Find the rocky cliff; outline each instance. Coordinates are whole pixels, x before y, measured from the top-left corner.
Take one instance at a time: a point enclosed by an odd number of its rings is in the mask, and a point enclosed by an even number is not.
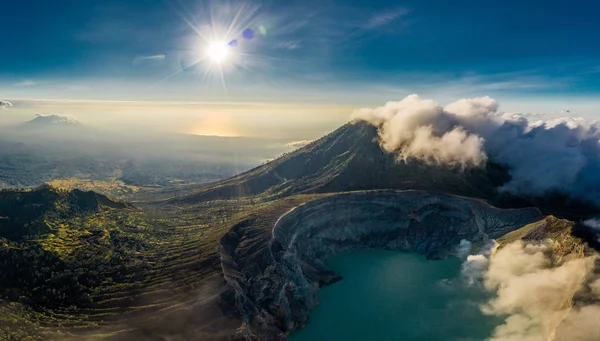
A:
[[[309,311],[317,305],[317,292],[320,286],[336,281],[340,278],[326,268],[326,260],[342,253],[361,248],[379,248],[392,250],[418,252],[433,258],[445,258],[452,254],[462,239],[477,243],[485,242],[489,238],[496,238],[543,218],[538,209],[524,209],[504,210],[495,208],[479,200],[448,195],[434,194],[418,191],[379,191],[340,194],[313,201],[293,208],[272,224],[257,224],[255,220],[243,221],[224,236],[221,242],[221,256],[224,275],[234,295],[237,308],[245,321],[245,336],[265,340],[285,340],[288,333],[305,325]]]

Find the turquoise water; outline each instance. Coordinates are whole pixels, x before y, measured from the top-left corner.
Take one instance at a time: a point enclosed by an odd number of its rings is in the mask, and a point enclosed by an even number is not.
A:
[[[308,326],[290,335],[290,341],[333,341],[337,340],[350,341],[383,340],[392,341],[466,341],[485,340],[499,321],[482,314],[478,305],[490,299],[483,291],[468,287],[460,280],[461,262],[458,258],[440,261],[428,261],[421,255],[379,250],[364,250],[338,257],[329,262],[329,267],[343,276],[343,280],[320,290],[319,295],[320,305],[310,313]]]

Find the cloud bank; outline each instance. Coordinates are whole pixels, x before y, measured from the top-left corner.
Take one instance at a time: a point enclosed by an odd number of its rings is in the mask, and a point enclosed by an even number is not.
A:
[[[508,166],[513,179],[501,189],[514,193],[540,195],[550,192],[559,192],[600,203],[600,124],[571,117],[532,122],[522,115],[510,115],[499,111],[499,102],[489,97],[482,97],[460,100],[443,107],[433,100],[422,99],[417,95],[411,95],[398,102],[389,102],[380,108],[356,110],[352,116],[353,120],[365,121],[379,128],[380,145],[389,152],[395,153],[400,160],[419,159],[428,163],[462,168],[483,166],[489,160]]]
[[[463,266],[463,272],[470,280],[475,272],[479,273],[485,289],[496,293],[496,297],[481,308],[484,313],[504,318],[504,322],[496,328],[488,341],[588,341],[600,339],[600,326],[597,322],[600,317],[600,280],[594,279],[593,270],[596,257],[589,257],[568,260],[554,268],[547,253],[551,252],[551,242],[539,244],[525,244],[521,240],[508,245],[496,252],[490,254],[470,256]],[[572,307],[573,296],[581,290],[590,290],[595,297],[585,306]]]

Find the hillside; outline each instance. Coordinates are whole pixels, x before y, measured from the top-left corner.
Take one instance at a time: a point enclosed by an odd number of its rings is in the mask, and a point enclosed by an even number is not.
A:
[[[208,323],[202,321],[222,308],[217,304],[220,291],[224,288],[222,277],[218,276],[220,266],[217,251],[218,241],[238,211],[248,212],[250,205],[237,202],[235,206],[222,202],[216,208],[210,205],[190,210],[168,211],[144,211],[93,192],[59,190],[48,185],[32,190],[2,190],[0,194],[0,340],[94,340],[101,339],[120,340],[143,339],[147,329],[181,335],[183,329],[191,335],[211,335],[211,339],[221,339],[221,334],[230,335],[240,323],[236,318],[220,313]],[[205,304],[198,306],[198,300],[202,300]]]
[[[20,241],[3,238],[0,248],[0,339],[33,340],[151,341],[157,335],[175,339],[230,340],[245,326],[235,304],[233,293],[226,285],[233,276],[245,276],[268,266],[268,252],[273,229],[277,224],[296,221],[281,217],[299,216],[308,224],[313,218],[330,227],[340,225],[327,223],[321,212],[338,212],[330,219],[349,219],[353,222],[368,223],[371,216],[359,217],[363,213],[388,222],[372,226],[388,226],[404,213],[429,215],[430,208],[453,211],[459,209],[467,214],[450,214],[447,226],[453,226],[458,218],[470,220],[470,214],[491,209],[484,201],[461,198],[434,200],[415,200],[412,195],[437,197],[433,194],[404,193],[391,190],[287,196],[273,200],[256,197],[205,202],[180,206],[142,206],[142,210],[121,204],[114,207],[104,204],[76,205],[85,201],[67,199],[78,194],[46,187],[33,191],[14,191],[3,199],[24,196],[30,198],[24,206],[38,208],[28,221],[43,221],[44,226],[21,237]],[[540,214],[534,209],[519,210],[535,218]],[[428,203],[424,209],[410,209],[418,202]],[[501,231],[507,230],[492,219],[492,227]],[[392,205],[385,215],[381,209],[382,205]],[[58,215],[55,207],[70,207]],[[452,237],[447,243],[457,243],[462,237]],[[306,268],[307,273],[317,276],[316,269]],[[433,220],[427,223],[437,227],[440,223]],[[462,208],[460,202],[473,202]],[[321,203],[328,204],[329,208],[319,208]],[[225,267],[227,271],[225,279],[222,272]],[[414,237],[425,238],[425,234]]]
[[[199,189],[197,193],[176,198],[175,202],[194,202],[219,198],[232,198],[256,195],[271,196],[282,196],[297,193],[319,193],[358,190],[379,189],[416,189],[451,193],[482,198],[489,198],[494,194],[494,188],[508,179],[506,171],[497,165],[491,163],[484,169],[470,169],[465,171],[428,165],[420,161],[398,162],[393,155],[382,150],[377,141],[377,129],[369,124],[359,122],[346,124],[328,135],[302,148],[240,175],[205,188]]]
[[[333,132],[295,151],[242,174],[214,184],[195,187],[189,187],[174,192],[170,203],[179,204],[190,204],[217,199],[230,199],[256,196],[268,200],[294,194],[324,193],[363,190],[393,189],[398,190],[425,190],[430,192],[451,194],[483,199],[498,207],[507,208],[537,207],[545,214],[576,220],[589,218],[600,214],[600,209],[592,203],[575,199],[561,193],[547,193],[542,196],[528,196],[499,191],[500,187],[511,180],[510,169],[491,160],[483,167],[462,169],[430,164],[414,159],[405,161],[396,159],[394,155],[383,150],[378,143],[377,128],[364,122],[347,123]]]
[[[249,284],[251,277],[272,266],[271,254],[278,251],[271,242],[276,225],[289,225],[292,231],[313,220],[325,226],[322,231],[335,231],[330,227],[362,224],[392,230],[374,231],[374,239],[353,236],[366,246],[402,249],[396,240],[421,241],[414,248],[433,257],[445,257],[460,239],[457,228],[469,226],[466,236],[476,242],[481,235],[478,216],[488,222],[490,236],[495,238],[521,225],[541,218],[537,209],[521,209],[513,222],[508,210],[493,209],[485,201],[520,207],[529,206],[536,199],[544,214],[571,211],[563,197],[513,198],[498,195],[495,188],[509,177],[505,169],[493,164],[481,169],[462,170],[436,167],[417,162],[399,162],[379,148],[376,129],[366,124],[348,124],[303,148],[231,179],[202,187],[171,188],[173,194],[190,193],[166,201],[135,202],[136,207],[93,192],[44,186],[31,190],[0,190],[0,339],[23,340],[82,340],[138,341],[155,340],[156,335],[176,339],[229,340],[255,318],[247,303],[242,312],[236,298],[242,291],[231,291],[237,282]],[[334,279],[314,263],[302,270],[324,284]],[[557,236],[568,236],[587,231],[569,222],[556,225]],[[410,231],[404,238],[395,230],[399,221],[409,227],[422,222],[427,229]],[[337,242],[335,233],[323,238],[343,248],[346,239]],[[595,234],[578,238],[575,246],[595,240]],[[269,306],[268,318],[280,319],[278,308]],[[299,319],[282,329],[291,330],[301,326],[303,320]],[[258,280],[254,289],[248,287],[242,290],[260,290],[265,282]],[[298,242],[310,248],[319,244]],[[444,212],[438,218],[430,212]],[[89,182],[90,190],[99,184]],[[347,247],[360,248],[358,242]],[[407,188],[422,191],[398,191]],[[437,226],[446,226],[443,234]]]
[[[114,201],[103,195],[90,191],[85,192],[80,190],[64,191],[48,186],[42,186],[36,189],[27,191],[11,190],[0,190],[0,238],[6,238],[13,241],[22,241],[28,237],[33,237],[48,232],[47,221],[67,218],[77,214],[97,212],[105,207],[118,209],[129,207],[129,204]]]

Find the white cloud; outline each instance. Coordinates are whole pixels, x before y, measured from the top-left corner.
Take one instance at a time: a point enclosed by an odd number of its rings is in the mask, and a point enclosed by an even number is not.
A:
[[[410,158],[418,158],[430,163],[435,163],[461,167],[482,165],[487,159],[482,147],[483,139],[477,135],[471,134],[461,127],[454,125],[451,118],[435,101],[422,99],[416,95],[411,95],[399,102],[388,102],[385,106],[373,110],[369,109],[363,109],[355,111],[353,118],[367,121],[379,127],[382,147],[389,152],[395,152],[399,159],[406,160]]]
[[[284,41],[277,43],[274,45],[276,48],[288,50],[295,50],[301,47],[302,45],[301,41],[297,40],[290,40],[288,41]]]
[[[588,199],[600,204],[600,123],[572,117],[565,117],[543,121],[538,117],[536,122],[530,122],[527,117],[501,112],[497,101],[487,96],[460,100],[443,107],[433,100],[425,100],[416,95],[410,95],[398,102],[388,102],[384,106],[373,109],[359,109],[354,112],[352,118],[369,122],[379,128],[380,143],[384,149],[395,154],[402,160],[414,158],[430,163],[454,167],[476,167],[484,165],[488,159],[508,166],[513,179],[501,189],[506,191],[538,195],[553,191],[562,192],[575,197]]]
[[[373,16],[364,24],[363,29],[374,29],[385,26],[408,14],[410,11],[405,8],[396,8],[379,13]]]
[[[285,147],[290,149],[295,150],[303,147],[312,142],[314,140],[300,140],[298,141],[293,141],[285,144]]]
[[[166,56],[163,54],[158,54],[156,55],[142,56],[136,57],[133,61],[134,64],[137,63],[145,61],[162,61],[166,59]]]

